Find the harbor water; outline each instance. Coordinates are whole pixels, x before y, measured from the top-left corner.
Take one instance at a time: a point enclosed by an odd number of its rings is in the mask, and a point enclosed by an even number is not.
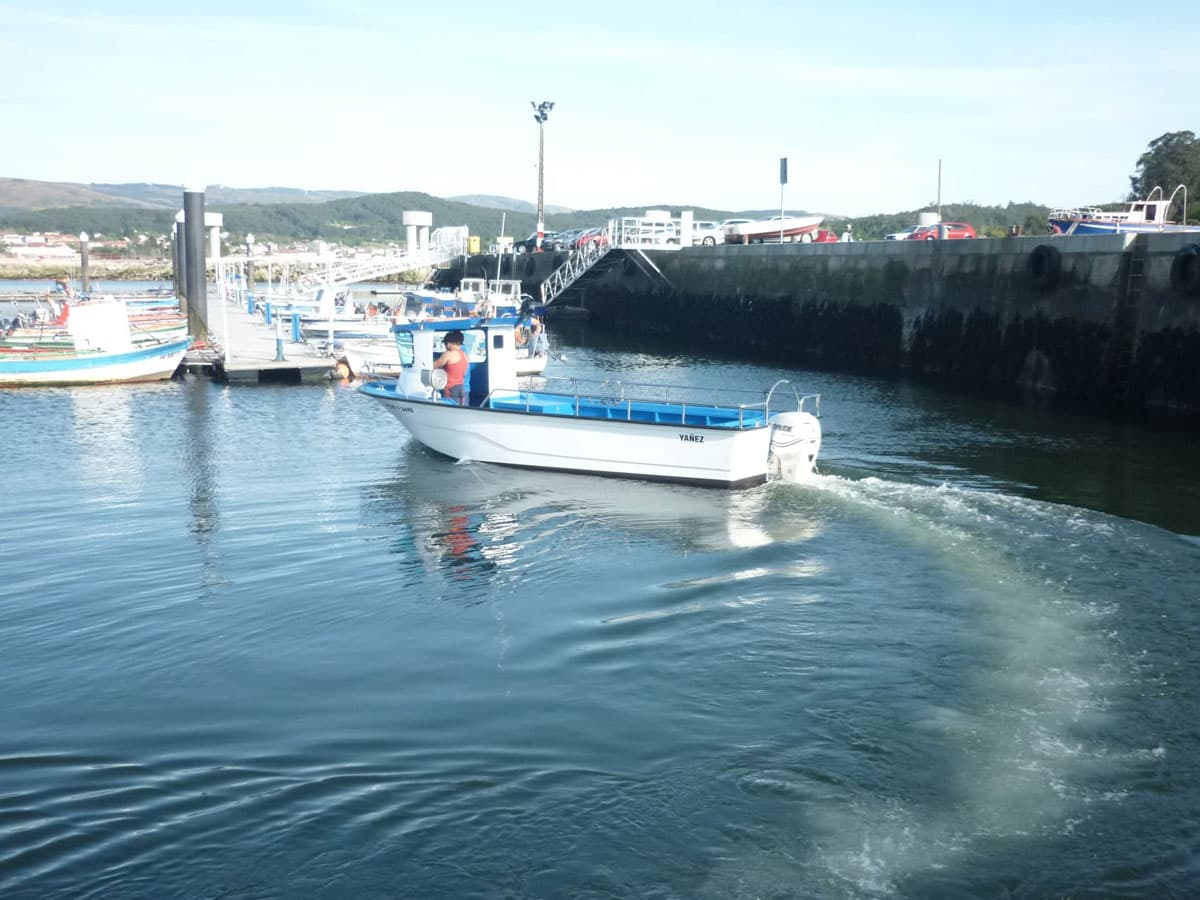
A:
[[[0,898],[568,898],[1189,897],[1200,891],[1200,496],[1196,436],[942,393],[908,383],[756,366],[607,346],[584,335],[557,338],[552,374],[767,388],[780,375],[821,394],[825,442],[816,482],[729,492],[452,463],[418,448],[386,410],[346,385],[229,388],[200,379],[141,386],[0,391],[5,452],[0,608]]]

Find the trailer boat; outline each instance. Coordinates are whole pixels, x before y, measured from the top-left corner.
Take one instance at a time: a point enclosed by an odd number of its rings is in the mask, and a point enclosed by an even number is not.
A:
[[[785,216],[762,220],[733,222],[725,226],[724,233],[725,244],[743,244],[769,242],[812,242],[813,237],[824,217],[819,215],[808,215],[804,216]]]

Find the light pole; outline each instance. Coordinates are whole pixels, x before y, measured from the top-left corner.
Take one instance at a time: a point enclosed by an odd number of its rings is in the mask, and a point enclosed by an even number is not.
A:
[[[90,292],[89,263],[89,236],[87,232],[81,232],[79,236],[80,245],[81,289],[82,293],[86,295]]]
[[[554,101],[543,101],[539,104],[531,101],[531,105],[534,110],[534,117],[539,125],[538,193],[537,204],[537,223],[536,252],[541,252],[544,233],[543,192],[544,180],[543,176],[544,162],[544,125],[548,118],[549,113],[554,107]]]

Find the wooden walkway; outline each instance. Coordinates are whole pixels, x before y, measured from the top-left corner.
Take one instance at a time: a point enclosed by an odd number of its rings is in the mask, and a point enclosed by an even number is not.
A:
[[[292,341],[291,319],[276,318],[269,327],[260,313],[247,313],[245,306],[211,296],[208,304],[210,345],[189,351],[182,365],[183,371],[210,375],[220,381],[231,383],[255,383],[296,384],[329,381],[336,361],[312,343]]]

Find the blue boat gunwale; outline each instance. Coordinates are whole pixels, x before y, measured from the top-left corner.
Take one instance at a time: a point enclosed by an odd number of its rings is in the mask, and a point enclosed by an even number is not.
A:
[[[547,416],[560,416],[593,420],[746,430],[766,427],[768,423],[766,411],[747,406],[737,407],[723,407],[716,404],[693,404],[619,398],[606,398],[551,392],[521,391],[504,396],[489,395],[484,402],[487,409]]]
[[[501,391],[499,397],[490,394],[478,405],[461,406],[448,399],[430,399],[401,395],[396,390],[396,381],[369,381],[358,389],[366,395],[395,402],[439,408],[449,407],[468,412],[523,416],[538,418],[557,418],[651,426],[699,428],[725,433],[760,430],[770,425],[770,417],[765,407],[758,409],[695,404],[675,404],[651,401],[613,400],[543,392]],[[806,395],[803,400],[817,395]]]
[[[0,371],[15,373],[32,373],[86,370],[124,364],[187,350],[191,343],[190,335],[174,340],[136,347],[131,350],[112,353],[101,351],[80,351],[51,358],[4,359],[0,356]]]

